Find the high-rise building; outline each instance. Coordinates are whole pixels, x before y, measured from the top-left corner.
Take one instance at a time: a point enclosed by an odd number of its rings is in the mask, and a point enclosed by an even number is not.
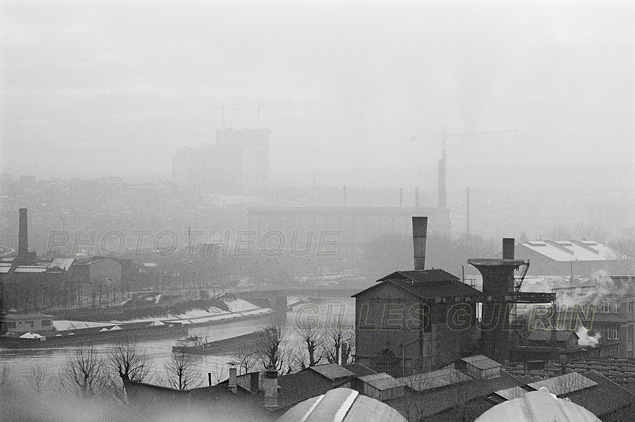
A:
[[[269,143],[270,129],[222,129],[216,131],[216,141],[214,145],[204,144],[195,148],[187,147],[179,149],[173,157],[172,170],[174,182],[197,189],[222,192],[257,192],[267,187],[269,183]]]

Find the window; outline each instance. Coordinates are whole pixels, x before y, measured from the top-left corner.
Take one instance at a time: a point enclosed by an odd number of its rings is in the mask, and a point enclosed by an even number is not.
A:
[[[603,313],[619,313],[619,303],[617,302],[602,302],[600,306],[600,312]]]
[[[610,338],[609,337],[609,327],[602,327],[601,330],[601,336],[606,339]]]
[[[631,313],[635,313],[635,302],[633,301],[632,301],[628,303],[628,312]]]
[[[627,326],[627,338],[630,340],[632,340],[634,336],[635,326],[635,325],[630,324],[632,325]]]
[[[619,327],[617,327],[613,326],[615,327],[610,327],[609,334],[608,338],[611,340],[618,340],[619,338]]]

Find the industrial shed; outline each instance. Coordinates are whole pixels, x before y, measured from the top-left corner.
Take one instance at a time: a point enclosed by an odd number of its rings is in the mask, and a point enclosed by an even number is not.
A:
[[[367,396],[378,400],[383,401],[404,396],[404,383],[385,373],[379,373],[364,376],[358,378],[360,392]]]

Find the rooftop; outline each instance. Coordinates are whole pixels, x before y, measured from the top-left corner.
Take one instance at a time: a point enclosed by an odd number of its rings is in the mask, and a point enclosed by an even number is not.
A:
[[[349,377],[353,377],[357,374],[337,364],[326,364],[322,365],[318,365],[308,368],[331,380],[332,381],[338,379]]]
[[[481,292],[463,283],[456,277],[442,270],[427,270],[423,271],[398,271],[379,279],[377,284],[352,296],[355,297],[384,285],[386,283],[390,283],[407,291],[424,300],[435,300],[439,298],[446,297],[479,298],[483,295]]]
[[[317,422],[328,421],[351,422],[406,422],[405,418],[394,409],[379,401],[360,394],[356,391],[345,388],[338,388],[304,401],[291,408],[279,418],[277,422]]]
[[[476,356],[465,357],[460,359],[460,360],[477,368],[483,370],[496,368],[502,366],[501,364],[485,356],[481,355],[474,355]]]
[[[378,373],[374,374],[368,375],[357,378],[361,381],[379,390],[386,390],[394,388],[402,387],[405,385],[403,381],[398,380],[394,378],[388,374],[384,373]]]
[[[621,260],[625,258],[624,255],[598,242],[585,240],[581,241],[572,240],[568,241],[530,241],[520,244],[520,245],[534,252],[552,260],[564,262],[573,261],[598,261]]]

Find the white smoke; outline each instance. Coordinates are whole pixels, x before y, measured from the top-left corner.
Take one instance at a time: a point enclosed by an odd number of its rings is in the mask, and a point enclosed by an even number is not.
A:
[[[589,330],[584,327],[585,326],[581,326],[577,329],[576,333],[579,337],[578,342],[579,347],[596,347],[599,343],[601,337],[601,333],[597,332],[592,336],[588,336]]]
[[[618,298],[635,293],[633,284],[625,282],[620,279],[615,280],[610,277],[606,271],[601,270],[592,274],[588,283],[584,286],[579,286],[574,289],[562,290],[557,291],[557,296],[556,300],[559,305],[565,305],[570,308],[576,305],[583,306],[593,305],[596,307],[600,306],[603,301],[614,301]]]

